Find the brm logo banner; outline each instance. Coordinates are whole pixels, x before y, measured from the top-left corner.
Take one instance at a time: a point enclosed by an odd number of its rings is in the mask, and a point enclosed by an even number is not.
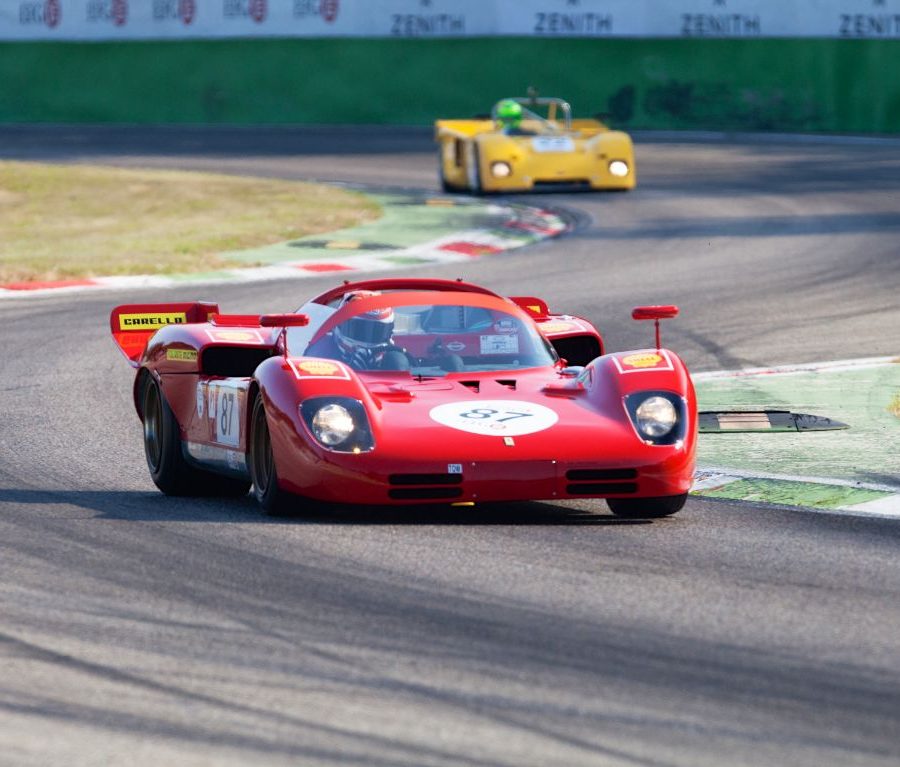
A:
[[[256,23],[261,23],[265,21],[268,11],[268,4],[267,0],[223,0],[223,17],[228,20],[233,19],[250,19]]]
[[[155,22],[180,21],[183,25],[189,25],[193,23],[197,14],[197,0],[152,0],[152,17]]]
[[[28,0],[19,3],[18,21],[21,26],[38,25],[53,29],[59,26],[62,13],[61,0]]]
[[[340,4],[339,0],[293,0],[293,18],[300,19],[319,18],[329,24],[333,24],[337,19],[339,12]]]
[[[111,24],[117,27],[122,27],[126,25],[128,20],[128,0],[87,0],[85,19],[90,24]]]

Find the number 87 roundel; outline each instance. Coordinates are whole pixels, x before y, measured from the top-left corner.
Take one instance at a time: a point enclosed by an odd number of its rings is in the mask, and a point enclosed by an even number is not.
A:
[[[152,481],[168,495],[243,495],[250,489],[263,508],[271,514],[300,513],[314,505],[478,504],[482,502],[603,498],[617,516],[661,518],[681,510],[692,481],[697,433],[696,400],[687,370],[676,354],[656,341],[650,348],[606,353],[599,333],[587,319],[552,313],[538,297],[506,298],[480,286],[457,281],[389,278],[344,284],[310,299],[291,314],[223,315],[217,305],[199,302],[125,305],[112,310],[110,321],[114,339],[136,371],[134,387],[136,409],[143,423],[145,454]],[[639,307],[633,316],[657,321],[675,316],[677,307]]]

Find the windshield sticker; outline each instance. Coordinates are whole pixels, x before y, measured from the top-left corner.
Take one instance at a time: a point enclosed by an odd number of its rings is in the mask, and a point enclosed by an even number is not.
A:
[[[575,148],[573,140],[565,136],[539,136],[532,139],[532,147],[535,152],[573,152]]]
[[[288,361],[297,379],[316,378],[325,378],[349,380],[350,376],[345,367],[339,362],[321,359],[311,359],[297,360],[289,359]]]
[[[431,419],[445,426],[462,431],[483,436],[508,437],[530,434],[548,429],[558,421],[558,414],[549,408],[538,404],[521,401],[499,400],[469,400],[458,402],[448,403],[432,408],[429,414]]]
[[[496,333],[516,333],[518,326],[516,321],[512,319],[501,319],[496,322],[493,328]]]
[[[621,355],[615,355],[613,359],[620,373],[626,373],[668,370],[674,370],[671,360],[663,349],[655,352],[643,352]]]
[[[480,338],[480,352],[483,355],[500,354],[517,354],[519,351],[519,342],[518,335],[482,335]]]

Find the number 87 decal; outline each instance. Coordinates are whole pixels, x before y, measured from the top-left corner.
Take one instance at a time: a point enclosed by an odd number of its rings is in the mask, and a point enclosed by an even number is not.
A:
[[[485,420],[489,419],[501,423],[519,418],[532,417],[533,413],[524,413],[510,410],[502,411],[490,408],[476,408],[465,412],[461,412],[459,415],[464,418]],[[494,417],[502,414],[505,417]]]
[[[517,436],[541,431],[551,427],[558,421],[558,414],[548,407],[535,403],[512,400],[481,400],[465,402],[450,402],[432,408],[429,413],[431,419],[447,427],[487,437],[496,436]]]

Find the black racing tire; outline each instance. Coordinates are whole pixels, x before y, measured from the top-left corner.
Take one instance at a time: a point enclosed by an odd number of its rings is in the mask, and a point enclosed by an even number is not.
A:
[[[678,495],[652,498],[606,498],[607,505],[616,516],[629,519],[647,519],[660,518],[672,515],[681,510],[687,499],[687,493]]]
[[[158,382],[149,376],[144,386],[142,402],[142,414],[145,455],[152,480],[164,494],[172,496],[210,496],[241,497],[249,491],[248,481],[213,474],[194,467],[184,457],[178,422],[165,397]]]
[[[458,189],[448,183],[444,173],[442,152],[439,148],[438,155],[438,173],[440,188],[445,193],[455,193],[459,191]]]
[[[253,495],[266,513],[271,516],[286,516],[296,509],[298,497],[279,488],[267,418],[262,396],[257,396],[252,411],[248,443],[248,462],[252,484]]]
[[[482,184],[480,165],[480,152],[477,144],[473,143],[473,150],[472,157],[474,164],[474,185],[471,191],[472,195],[480,196],[486,193]]]

